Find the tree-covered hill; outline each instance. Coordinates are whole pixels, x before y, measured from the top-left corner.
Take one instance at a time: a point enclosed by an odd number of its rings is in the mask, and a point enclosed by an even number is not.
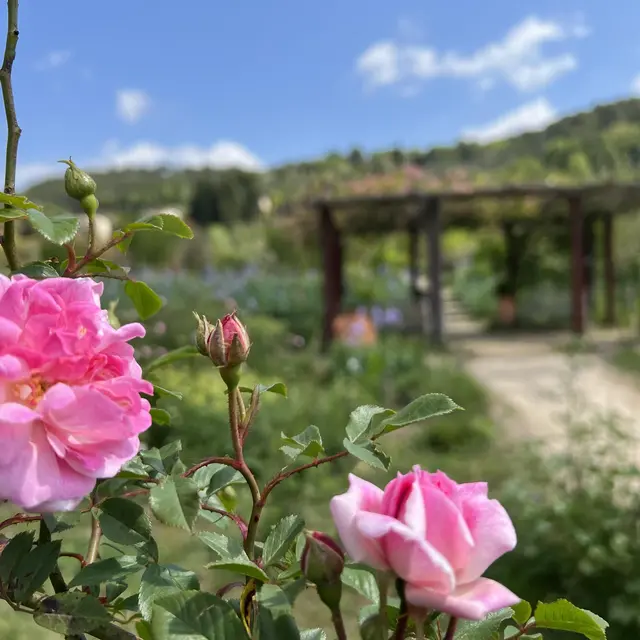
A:
[[[578,180],[613,177],[628,178],[640,171],[640,99],[630,99],[604,105],[561,119],[542,131],[529,133],[484,145],[462,142],[454,146],[425,149],[394,149],[367,154],[355,148],[347,154],[331,153],[319,159],[280,166],[260,175],[234,170],[219,171],[207,170],[170,171],[165,169],[112,171],[95,175],[99,185],[99,198],[103,210],[133,214],[148,207],[179,205],[200,222],[246,220],[256,215],[258,196],[267,192],[277,206],[286,201],[297,200],[328,190],[341,192],[401,188],[407,180],[452,182],[461,181],[536,181],[550,178]],[[34,200],[70,210],[76,205],[66,198],[59,179],[44,182],[31,188],[28,193]]]

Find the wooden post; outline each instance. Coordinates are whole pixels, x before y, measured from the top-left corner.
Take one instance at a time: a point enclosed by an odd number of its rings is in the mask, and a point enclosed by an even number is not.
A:
[[[323,268],[324,276],[323,299],[324,309],[322,341],[322,349],[327,350],[333,338],[333,328],[334,320],[340,312],[344,287],[343,280],[343,271],[342,264],[343,260],[341,239],[339,230],[336,228],[330,208],[326,205],[321,205],[318,209],[321,247],[323,258]]]
[[[584,219],[583,232],[583,257],[584,280],[586,303],[586,307],[588,311],[588,317],[592,319],[595,308],[595,283],[596,279],[595,264],[595,239],[594,218],[591,214]]]
[[[605,297],[605,315],[604,320],[607,325],[611,326],[615,325],[616,319],[615,273],[614,253],[613,244],[613,215],[610,213],[605,213],[602,218],[603,226],[603,249],[604,271]]]
[[[441,217],[441,201],[437,198],[429,198],[425,203],[425,219],[427,234],[429,293],[431,312],[431,338],[434,344],[441,344],[443,340],[443,319],[442,286]]]
[[[581,336],[585,330],[584,313],[584,262],[583,239],[583,218],[581,197],[572,195],[568,200],[569,207],[571,250],[571,326],[574,333]]]

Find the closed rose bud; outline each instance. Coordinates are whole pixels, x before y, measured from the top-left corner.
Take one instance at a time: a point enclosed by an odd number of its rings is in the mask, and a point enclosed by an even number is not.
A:
[[[213,331],[205,316],[200,317],[195,311],[193,313],[198,323],[196,331],[195,343],[198,350],[203,356],[209,356],[208,347],[208,342],[210,334]]]
[[[69,160],[61,160],[60,162],[68,165],[64,178],[65,186],[65,190],[68,196],[76,200],[81,201],[88,196],[95,196],[96,188],[96,183],[90,175],[77,167],[70,158]]]
[[[250,350],[250,340],[246,329],[234,313],[225,315],[222,319],[217,322],[215,328],[208,337],[208,352],[211,359],[214,364],[219,367],[237,367],[246,361]]]
[[[306,579],[315,584],[320,598],[328,608],[334,611],[339,607],[342,591],[341,575],[345,566],[344,554],[338,543],[326,534],[314,531],[305,533],[306,541],[300,562],[302,572]]]

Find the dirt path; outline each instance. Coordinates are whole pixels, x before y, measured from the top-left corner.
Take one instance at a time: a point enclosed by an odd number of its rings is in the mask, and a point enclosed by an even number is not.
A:
[[[465,368],[486,388],[494,400],[497,421],[513,435],[542,438],[551,436],[559,447],[566,435],[569,420],[597,418],[601,420],[614,419],[640,435],[640,383],[620,373],[596,354],[569,355],[559,349],[568,341],[568,335],[494,336],[483,334],[479,326],[468,319],[453,300],[447,299],[445,305],[445,330],[451,341],[452,348],[463,355]],[[640,445],[634,457],[640,465]]]

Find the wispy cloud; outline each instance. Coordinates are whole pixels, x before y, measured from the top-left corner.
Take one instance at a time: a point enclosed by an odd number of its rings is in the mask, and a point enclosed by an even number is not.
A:
[[[637,74],[632,81],[631,86],[631,92],[637,95],[640,95],[640,74]]]
[[[165,167],[171,169],[181,169],[185,168],[200,169],[208,168],[217,169],[237,168],[257,172],[264,171],[264,165],[260,159],[243,145],[233,141],[219,141],[208,147],[201,147],[197,145],[183,145],[172,147],[153,142],[138,142],[128,146],[121,145],[116,141],[107,142],[98,157],[84,159],[74,158],[79,166],[87,170],[100,171],[111,169],[125,169],[129,168],[150,169]],[[19,164],[17,172],[18,189],[24,189],[40,181],[63,175],[64,167],[53,160],[49,163],[40,162]]]
[[[141,90],[135,89],[122,89],[117,91],[116,96],[116,110],[117,114],[121,119],[130,124],[135,124],[148,112],[151,106],[151,101],[147,93]]]
[[[48,53],[34,64],[37,71],[43,71],[52,70],[63,66],[71,59],[72,55],[70,51],[66,50],[56,50]]]
[[[557,110],[544,98],[539,98],[502,115],[496,119],[485,124],[465,130],[461,136],[464,140],[482,143],[490,142],[510,137],[528,131],[542,130],[557,119]]]
[[[544,87],[578,66],[577,55],[568,51],[550,55],[545,52],[545,44],[564,42],[588,36],[590,32],[583,22],[567,24],[552,20],[544,20],[532,15],[510,29],[501,40],[489,43],[473,52],[467,54],[456,51],[440,51],[425,45],[408,44],[405,40],[389,39],[374,43],[361,54],[356,62],[356,70],[364,79],[366,86],[371,89],[385,86],[415,84],[436,78],[452,78],[472,80],[485,90],[502,81],[523,92],[530,92]]]

